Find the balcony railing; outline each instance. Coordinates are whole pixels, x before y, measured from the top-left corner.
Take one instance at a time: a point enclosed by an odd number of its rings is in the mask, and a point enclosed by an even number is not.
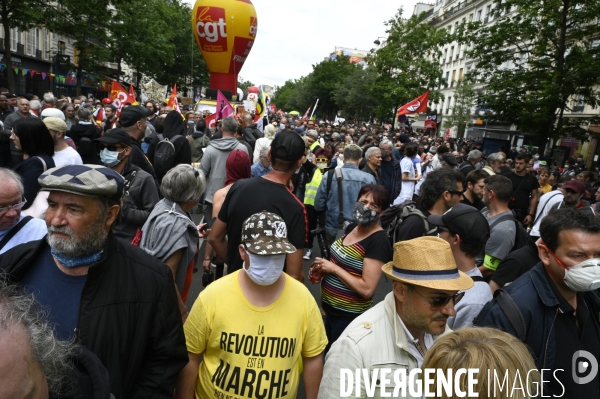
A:
[[[572,110],[573,113],[583,113],[584,109],[585,109],[585,105],[575,105]]]
[[[17,46],[17,50],[16,52],[20,54],[24,54],[25,53],[24,48],[24,44],[20,43],[18,43]]]

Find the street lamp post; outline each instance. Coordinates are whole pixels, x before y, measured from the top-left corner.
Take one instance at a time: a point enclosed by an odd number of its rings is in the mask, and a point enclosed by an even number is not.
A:
[[[378,46],[382,45],[381,44],[381,41],[378,39],[387,39],[384,37],[378,37],[373,43],[377,45]]]

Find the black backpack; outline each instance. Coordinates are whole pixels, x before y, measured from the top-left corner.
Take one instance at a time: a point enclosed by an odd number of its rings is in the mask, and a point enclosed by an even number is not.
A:
[[[381,224],[384,230],[387,234],[393,247],[397,240],[398,231],[402,224],[405,218],[411,215],[418,215],[423,221],[426,233],[424,234],[428,236],[431,232],[427,218],[417,207],[415,201],[407,200],[400,204],[392,206],[386,210],[381,217]]]
[[[525,246],[529,239],[529,235],[522,223],[517,220],[512,213],[500,217],[490,225],[490,232],[494,226],[504,221],[513,220],[515,224],[516,230],[515,242],[509,253]]]
[[[177,139],[184,136],[176,135],[170,141],[167,137],[166,139],[162,134],[158,134],[159,142],[156,146],[156,148],[154,153],[153,166],[157,176],[161,178],[172,168],[175,166],[175,157],[176,153],[174,143]]]

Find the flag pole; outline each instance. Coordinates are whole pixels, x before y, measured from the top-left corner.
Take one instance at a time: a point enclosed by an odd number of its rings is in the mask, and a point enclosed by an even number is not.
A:
[[[313,109],[312,110],[311,114],[309,118],[309,120],[313,118],[312,117],[318,105],[319,100],[318,98]]]

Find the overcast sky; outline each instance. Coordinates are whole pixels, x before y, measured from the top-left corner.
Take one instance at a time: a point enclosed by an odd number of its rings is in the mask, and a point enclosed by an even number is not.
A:
[[[392,18],[400,7],[404,7],[404,17],[410,17],[417,0],[405,0],[398,2],[390,0],[303,0],[299,1],[289,0],[252,0],[257,12],[258,26],[258,33],[252,49],[238,76],[255,84],[281,85],[288,79],[297,79],[310,73],[313,65],[318,63],[335,50],[336,46],[368,51],[376,47],[372,42],[380,36],[385,36],[384,22]],[[193,5],[194,0],[184,0]]]

